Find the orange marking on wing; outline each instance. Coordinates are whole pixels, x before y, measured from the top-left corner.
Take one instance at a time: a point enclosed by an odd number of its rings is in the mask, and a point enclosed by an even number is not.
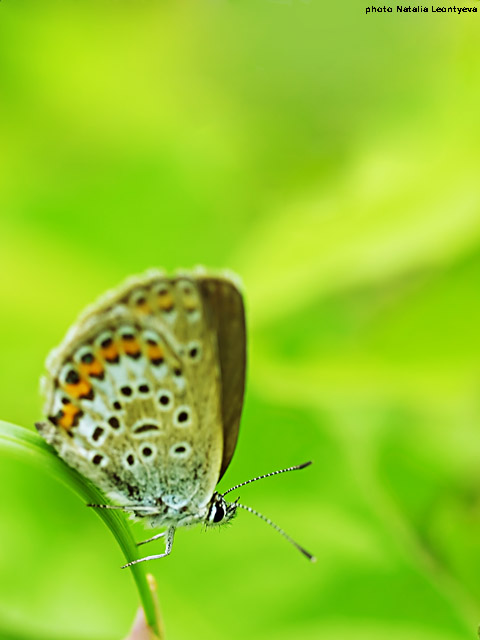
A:
[[[161,310],[168,311],[172,310],[174,307],[174,302],[173,298],[169,292],[160,292],[158,298],[158,305]]]
[[[147,347],[147,355],[150,360],[160,360],[164,358],[164,350],[157,344],[148,344]]]
[[[119,355],[118,347],[116,343],[112,341],[109,345],[105,347],[101,347],[99,352],[101,356],[104,360],[111,361],[115,360]]]
[[[80,409],[71,403],[62,406],[62,415],[57,421],[58,425],[64,428],[68,431],[76,424],[76,420],[77,416],[81,413]]]
[[[135,355],[141,352],[141,349],[139,344],[137,340],[133,339],[134,340],[121,340],[122,348],[124,352],[125,353],[129,355]]]
[[[188,311],[193,311],[198,308],[198,301],[195,296],[191,295],[185,295],[183,299],[183,304],[184,308]]]
[[[135,306],[135,310],[143,314],[148,314],[152,313],[152,310],[148,302],[146,300],[139,304],[137,303]]]
[[[99,376],[104,373],[104,369],[101,363],[96,358],[90,363],[80,363],[79,368],[81,373],[85,376]]]
[[[63,387],[67,394],[71,395],[74,398],[79,398],[87,396],[92,390],[92,386],[88,380],[81,378],[78,383],[74,384],[64,384]]]

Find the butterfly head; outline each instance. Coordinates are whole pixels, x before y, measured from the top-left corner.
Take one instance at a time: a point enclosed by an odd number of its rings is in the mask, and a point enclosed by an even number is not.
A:
[[[206,520],[206,525],[212,526],[226,523],[233,519],[237,511],[237,504],[238,500],[232,503],[227,503],[223,496],[218,493],[214,493],[209,508]]]

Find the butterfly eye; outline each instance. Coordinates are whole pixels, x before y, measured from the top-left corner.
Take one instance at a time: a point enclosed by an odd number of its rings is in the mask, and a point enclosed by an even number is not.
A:
[[[212,521],[215,523],[218,523],[222,521],[225,515],[225,511],[221,505],[217,505],[216,508],[215,512],[214,512]]]
[[[207,522],[213,524],[217,524],[221,522],[226,519],[229,519],[228,509],[227,505],[224,500],[222,495],[218,494],[214,494],[214,497],[211,503],[207,518]]]
[[[221,522],[225,516],[225,512],[223,509],[223,507],[218,506],[214,516],[213,517],[213,521],[216,522]]]

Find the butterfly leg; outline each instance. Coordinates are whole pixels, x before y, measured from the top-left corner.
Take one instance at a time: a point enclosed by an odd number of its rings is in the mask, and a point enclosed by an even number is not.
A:
[[[167,533],[167,531],[164,531],[146,540],[139,542],[137,542],[137,546],[139,546],[147,543],[165,536]]]
[[[169,555],[172,549],[175,530],[175,527],[172,526],[167,530],[166,535],[166,546],[165,551],[163,554],[147,556],[130,562],[122,566],[121,568],[126,568],[135,564],[146,561],[165,557]]]
[[[126,512],[133,511],[137,511],[142,512],[146,514],[155,514],[157,510],[154,507],[142,505],[111,505],[95,504],[89,503],[85,506],[89,507],[101,509],[116,510],[120,510]]]

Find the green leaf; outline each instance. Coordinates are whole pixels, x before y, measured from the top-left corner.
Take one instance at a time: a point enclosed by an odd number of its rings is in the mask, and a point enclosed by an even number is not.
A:
[[[108,500],[103,493],[88,480],[61,460],[52,448],[42,438],[32,431],[0,420],[0,449],[11,454],[19,456],[40,467],[74,492],[83,502],[95,504],[108,504]],[[124,514],[120,511],[104,509],[94,509],[97,514],[111,531],[128,562],[137,558],[137,548]],[[141,563],[130,567],[135,581],[147,622],[152,631],[152,640],[162,637],[161,624],[158,617],[152,593],[147,580],[147,575]]]

